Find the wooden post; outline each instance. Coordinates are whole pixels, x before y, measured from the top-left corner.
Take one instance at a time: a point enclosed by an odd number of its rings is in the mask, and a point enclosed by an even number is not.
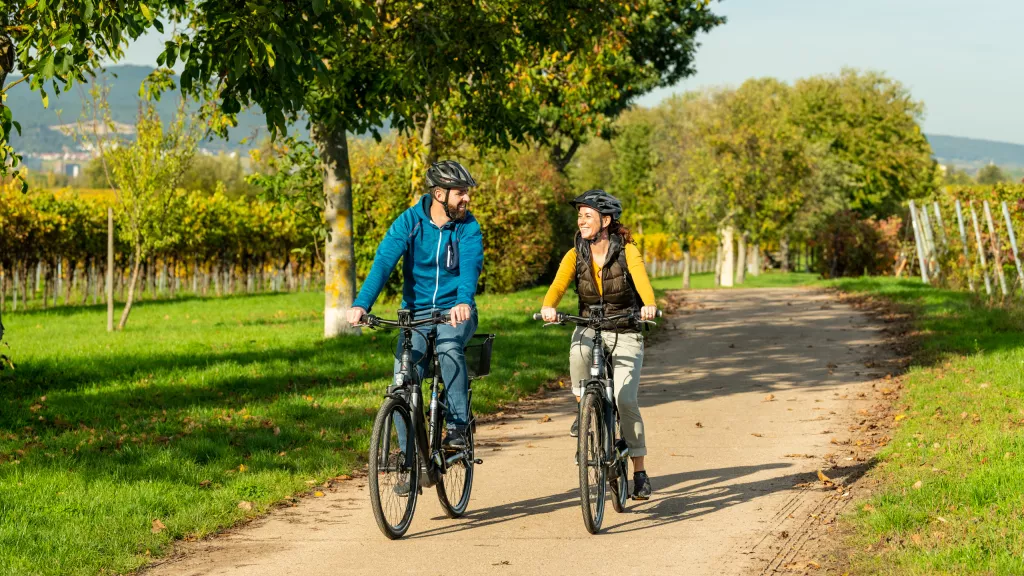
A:
[[[968,248],[968,241],[965,228],[960,200],[955,200],[955,208],[957,216],[958,227],[962,243],[963,252],[965,260],[965,264],[968,268],[968,282],[970,291],[974,292],[976,289],[973,280],[973,275],[971,272],[971,267]]]
[[[986,289],[986,294],[992,296],[992,289],[990,277],[987,268],[987,260],[985,254],[984,245],[983,245],[976,211],[973,205],[973,201],[969,201],[969,205],[971,210],[972,222],[975,234],[975,238],[979,256],[979,260],[981,267]]]
[[[914,232],[916,250],[920,267],[922,281],[927,284],[929,283],[928,270],[924,254],[924,240],[917,214],[916,207],[912,199],[909,204],[910,212],[912,220],[912,225]]]
[[[975,234],[975,238],[979,256],[979,261],[982,269],[986,290],[988,296],[992,296],[992,289],[990,277],[987,268],[987,262],[976,211],[973,205],[973,201],[969,201],[969,205],[971,210],[972,222]]]
[[[938,229],[940,233],[940,240],[943,245],[947,244],[947,238],[944,223],[942,219],[939,203],[935,200],[933,203],[933,208],[935,216]]]
[[[107,332],[113,332],[114,328],[114,294],[113,290],[114,284],[114,235],[113,212],[112,208],[108,208],[107,214],[108,216],[108,252],[106,281],[107,303]]]
[[[1004,272],[1002,268],[1002,264],[1001,251],[999,247],[997,232],[994,226],[988,201],[983,201],[983,206],[987,224],[989,229],[990,241],[993,251],[995,260],[994,265],[995,265],[994,272],[998,274],[998,278],[1002,295],[1005,297],[1008,293]]]
[[[926,207],[920,207],[920,218],[921,225],[924,231],[923,237],[926,241],[926,256],[929,266],[930,277],[937,280],[941,274],[937,250],[930,218]]]
[[[1007,204],[1004,200],[1002,203],[1002,210],[1006,223],[1017,272],[1019,284],[1022,290],[1022,296],[1024,296],[1024,273],[1022,270],[1015,234]]]

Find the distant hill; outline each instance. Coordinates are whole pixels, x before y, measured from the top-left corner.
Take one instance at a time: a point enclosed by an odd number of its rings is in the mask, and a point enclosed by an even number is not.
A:
[[[89,99],[88,86],[77,85],[68,92],[55,95],[49,90],[49,108],[44,108],[39,95],[29,89],[27,83],[21,83],[10,90],[7,103],[22,126],[22,136],[13,135],[12,144],[23,153],[59,152],[66,148],[74,150],[76,146],[74,139],[51,128],[63,124],[75,124],[80,118],[83,107],[83,99]],[[107,84],[110,89],[108,97],[112,117],[115,122],[134,125],[139,105],[138,91],[142,82],[153,69],[141,66],[113,66],[97,76],[97,81]],[[229,141],[217,140],[203,143],[204,147],[215,150],[249,148],[260,136],[268,134],[262,113],[258,111],[243,111],[238,118],[238,127],[231,131]],[[168,120],[173,116],[178,100],[176,91],[164,96],[155,106],[163,119]],[[249,144],[243,145],[240,140],[250,138]]]
[[[959,167],[978,167],[992,163],[1002,166],[1013,167],[1024,167],[1024,145],[986,140],[952,136],[925,134],[931,145],[936,159],[944,163],[951,163]]]

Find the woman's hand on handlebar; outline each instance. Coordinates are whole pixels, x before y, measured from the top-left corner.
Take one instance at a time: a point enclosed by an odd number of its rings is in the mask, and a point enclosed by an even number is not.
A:
[[[550,323],[557,321],[557,310],[552,307],[542,307],[541,312],[541,316],[544,321]]]
[[[658,311],[657,306],[643,306],[640,311],[640,319],[643,321],[648,321],[653,320],[657,317]]]

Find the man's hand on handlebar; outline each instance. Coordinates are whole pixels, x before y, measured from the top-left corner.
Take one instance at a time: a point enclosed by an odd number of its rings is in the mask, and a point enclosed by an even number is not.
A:
[[[348,310],[346,314],[348,322],[353,326],[358,326],[361,322],[366,313],[366,310],[360,307],[353,307]]]
[[[472,313],[471,307],[467,304],[458,304],[450,310],[451,324],[454,327],[461,323],[469,320]]]

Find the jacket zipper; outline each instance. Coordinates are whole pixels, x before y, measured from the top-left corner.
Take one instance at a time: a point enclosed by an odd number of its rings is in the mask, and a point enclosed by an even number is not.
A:
[[[432,304],[432,308],[436,308],[436,297],[439,287],[439,271],[440,273],[439,258],[440,250],[442,242],[443,234],[443,227],[439,231],[439,236],[435,260],[436,273],[435,280],[435,290],[433,296]]]

